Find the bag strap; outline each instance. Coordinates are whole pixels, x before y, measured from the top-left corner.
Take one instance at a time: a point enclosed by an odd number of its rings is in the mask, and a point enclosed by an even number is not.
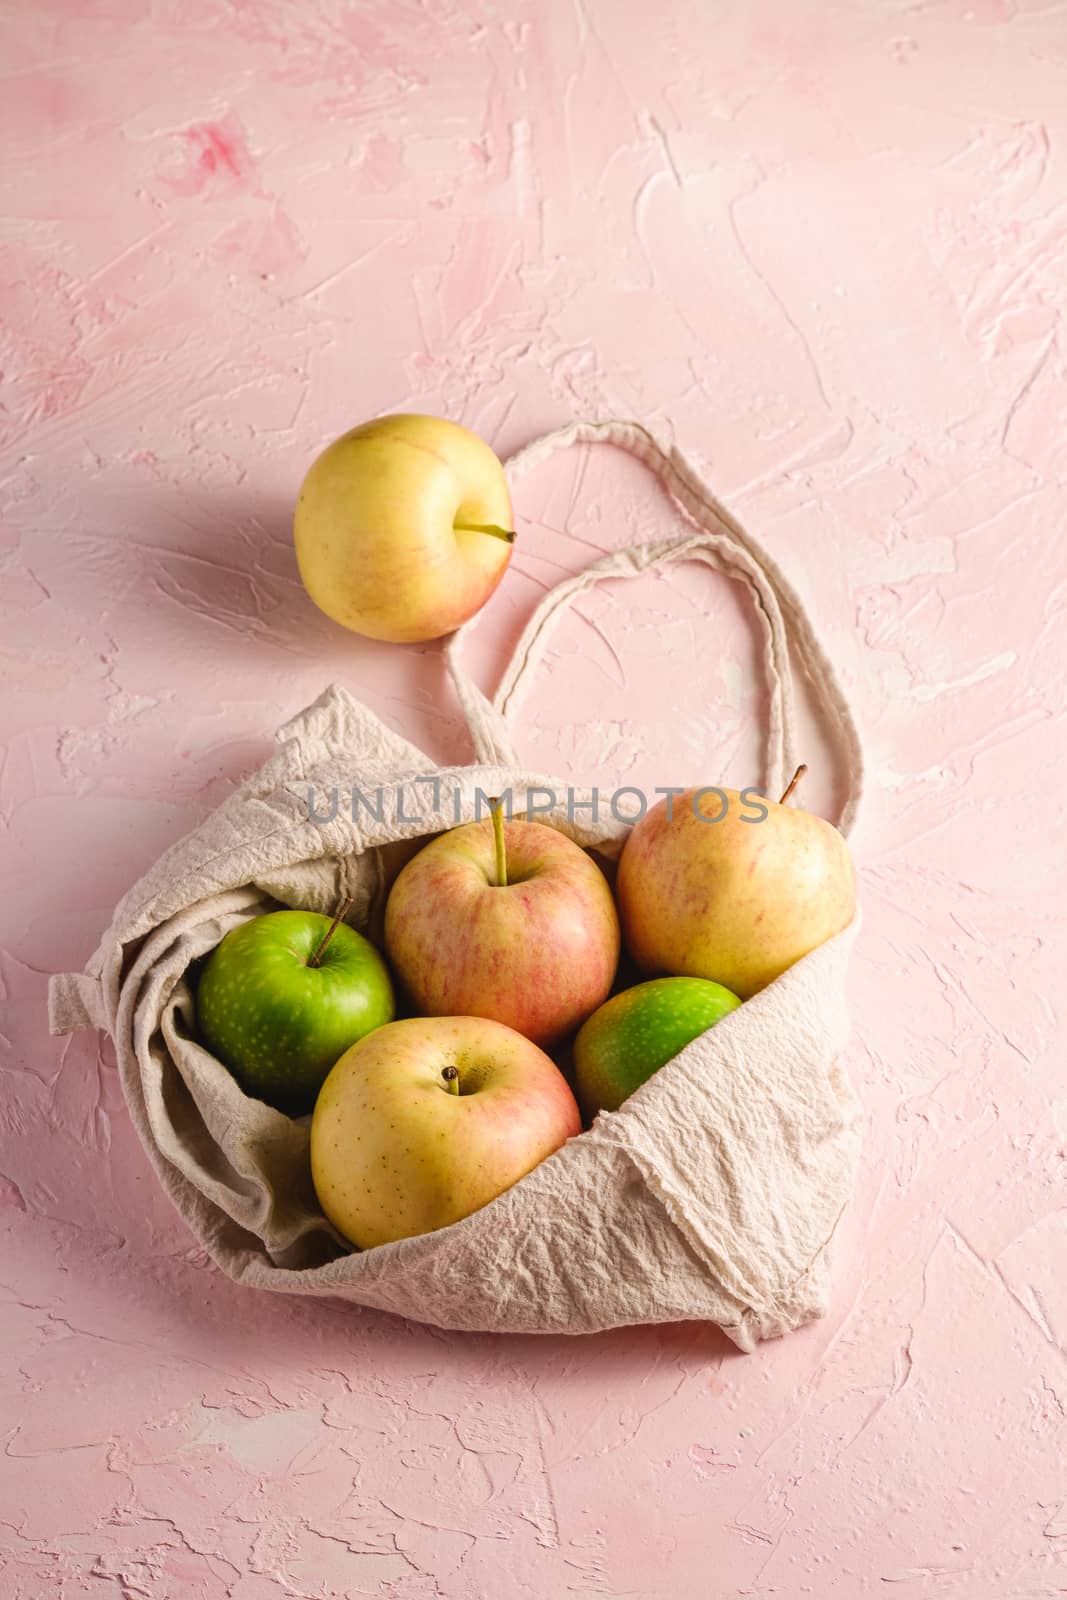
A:
[[[804,605],[774,560],[719,500],[676,448],[660,442],[640,423],[615,420],[603,422],[577,422],[534,440],[504,463],[510,485],[551,456],[573,444],[606,443],[625,449],[648,466],[699,532],[639,544],[609,553],[549,591],[531,616],[491,700],[474,683],[461,663],[462,647],[475,618],[465,623],[449,640],[445,659],[469,727],[479,763],[509,767],[518,766],[507,715],[558,614],[580,594],[602,579],[627,577],[683,561],[698,560],[747,586],[754,600],[762,634],[769,703],[763,779],[765,793],[777,797],[796,766],[796,723],[790,650],[810,683],[817,712],[843,769],[844,795],[837,824],[846,835],[856,817],[862,789],[862,750],[856,725],[832,666],[814,632]]]

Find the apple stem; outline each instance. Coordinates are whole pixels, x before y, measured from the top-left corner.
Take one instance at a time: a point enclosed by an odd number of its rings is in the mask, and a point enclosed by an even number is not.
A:
[[[469,531],[487,534],[509,543],[513,543],[516,538],[515,530],[507,530],[497,525],[487,524],[455,523],[454,527],[455,531]]]
[[[801,763],[797,768],[792,778],[778,803],[784,805],[791,796],[808,769],[806,764]]]
[[[351,906],[352,902],[351,898],[344,898],[341,903],[327,931],[308,961],[308,966],[317,968],[321,963],[322,956],[337,928]]]
[[[442,1077],[445,1082],[450,1093],[457,1095],[460,1093],[459,1079],[459,1073],[457,1068],[453,1064],[442,1068]]]
[[[495,859],[497,886],[506,887],[508,883],[505,833],[502,801],[498,800],[490,801],[495,850]]]

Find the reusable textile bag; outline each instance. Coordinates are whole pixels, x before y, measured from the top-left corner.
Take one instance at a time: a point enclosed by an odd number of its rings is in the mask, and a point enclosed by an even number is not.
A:
[[[634,422],[575,423],[534,442],[508,462],[509,481],[571,443],[606,442],[630,451],[657,474],[694,529],[606,555],[547,594],[528,623],[494,697],[486,698],[462,667],[465,625],[448,642],[447,663],[473,738],[474,765],[439,768],[336,684],[278,731],[280,751],[189,835],[171,847],[124,898],[85,973],[50,980],[50,1025],[55,1034],[96,1026],[111,1034],[131,1116],[160,1180],[203,1248],[227,1275],[252,1288],[342,1298],[450,1329],[578,1333],[631,1324],[710,1319],[744,1351],[822,1315],[828,1306],[828,1248],[849,1199],[859,1146],[859,1108],[841,1059],[847,1036],[846,972],[857,920],[683,1050],[613,1113],[606,1113],[488,1206],[444,1229],[359,1253],[328,1225],[314,1196],[309,1167],[309,1118],[294,1121],[243,1093],[230,1073],[196,1041],[193,964],[239,923],[282,905],[331,913],[350,896],[349,922],[379,938],[385,897],[398,869],[426,837],[476,814],[478,798],[511,792],[517,816],[528,792],[552,790],[559,802],[540,816],[610,863],[624,844],[628,822],[583,808],[593,792],[574,788],[568,821],[565,783],[526,770],[512,746],[510,712],[559,611],[593,584],[688,560],[701,561],[749,587],[762,633],[769,701],[763,787],[776,798],[795,766],[792,661],[803,672],[840,767],[845,799],[837,824],[847,833],[859,801],[862,757],[853,719],[801,603],[771,558],[714,497],[683,456]],[[353,787],[369,799],[379,787],[402,805],[350,803]]]

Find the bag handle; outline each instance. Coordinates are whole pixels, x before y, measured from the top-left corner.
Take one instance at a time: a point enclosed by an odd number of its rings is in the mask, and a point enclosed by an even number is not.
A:
[[[650,468],[698,532],[635,545],[607,554],[548,592],[529,619],[491,701],[470,678],[461,662],[462,645],[476,618],[467,622],[448,640],[446,662],[470,731],[479,763],[518,767],[508,720],[508,712],[560,612],[580,594],[602,579],[627,577],[683,561],[698,560],[745,584],[753,596],[763,638],[765,670],[770,696],[763,779],[765,791],[776,798],[796,767],[796,724],[790,649],[809,681],[820,718],[841,763],[845,793],[836,825],[847,835],[856,816],[862,791],[862,750],[856,725],[831,663],[817,638],[803,603],[774,560],[715,496],[697,472],[673,445],[661,444],[642,424],[614,419],[602,423],[579,421],[534,440],[508,459],[504,466],[512,486],[528,471],[571,444],[608,443],[628,451]]]

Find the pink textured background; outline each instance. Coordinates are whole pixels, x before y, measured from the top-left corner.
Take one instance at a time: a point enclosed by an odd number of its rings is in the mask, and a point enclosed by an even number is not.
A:
[[[1066,1097],[1062,1074],[1063,634],[1066,451],[1067,7],[1035,0],[717,0],[426,0],[156,0],[46,0],[4,7],[2,94],[3,650],[3,1203],[0,1589],[5,1597],[98,1595],[194,1600],[381,1595],[401,1599],[800,1596],[1030,1600],[1067,1593]],[[506,451],[571,416],[634,415],[672,433],[790,570],[837,660],[866,732],[871,783],[857,843],[867,920],[854,972],[855,1072],[869,1123],[862,1179],[837,1257],[837,1303],[826,1321],[745,1359],[700,1325],[573,1340],[451,1336],[350,1309],[251,1296],[208,1267],[158,1189],[130,1130],[108,1048],[44,1037],[46,974],[82,964],[127,884],[266,754],[272,728],[337,678],[439,758],[466,751],[436,647],[391,649],[351,638],[313,611],[296,578],[288,520],[299,476],[327,438],[374,413],[399,407],[453,415]],[[752,778],[751,620],[728,585],[688,570],[595,596],[560,630],[527,711],[524,750],[538,765],[607,784]],[[484,618],[475,664],[486,683],[543,587],[607,547],[670,527],[668,507],[639,469],[605,450],[553,462],[523,489],[513,570]]]

